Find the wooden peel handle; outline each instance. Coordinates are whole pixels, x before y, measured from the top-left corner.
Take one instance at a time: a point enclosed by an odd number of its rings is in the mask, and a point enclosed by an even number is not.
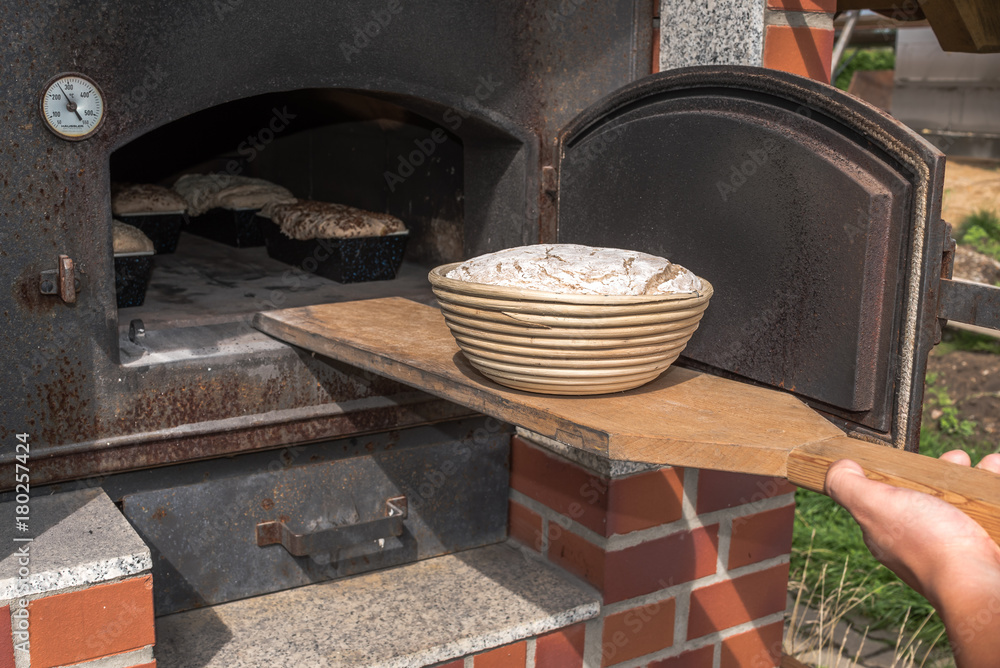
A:
[[[828,468],[839,459],[851,459],[863,467],[868,478],[899,487],[923,492],[944,500],[960,509],[986,529],[996,542],[1000,543],[1000,476],[986,471],[961,466],[929,457],[877,445],[845,437],[838,437],[798,447],[789,453],[787,464],[787,479],[794,484],[824,494],[824,482]]]

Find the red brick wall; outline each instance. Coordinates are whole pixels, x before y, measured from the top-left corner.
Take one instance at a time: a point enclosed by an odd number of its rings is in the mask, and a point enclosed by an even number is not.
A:
[[[805,76],[829,83],[831,78],[831,61],[834,42],[834,32],[831,19],[836,9],[836,0],[768,0],[763,55],[763,66]]]
[[[589,665],[765,667],[779,662],[794,507],[793,488],[782,480],[716,472],[669,468],[639,471],[619,478],[599,474],[518,436],[512,442],[510,509],[510,537],[597,589],[605,602],[599,619],[572,628],[576,641],[527,640],[524,663],[519,652],[500,666],[582,666],[585,653]],[[559,660],[549,660],[549,647],[564,647]]]
[[[18,635],[21,621],[26,628],[31,668],[50,668],[78,664],[85,668],[89,662],[115,656],[130,668],[155,668],[155,661],[147,660],[155,641],[152,587],[152,576],[147,575],[101,584],[75,591],[57,592],[31,598],[27,603],[27,617],[11,618],[11,607],[21,610],[21,606],[13,604],[2,609],[12,624],[14,646],[8,643],[5,634],[0,634],[0,668],[14,665],[12,654],[23,651],[25,638]]]

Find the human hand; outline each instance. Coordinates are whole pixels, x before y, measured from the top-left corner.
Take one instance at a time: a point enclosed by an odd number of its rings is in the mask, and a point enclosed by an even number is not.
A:
[[[1000,652],[1000,548],[980,525],[952,505],[933,496],[867,479],[862,468],[852,460],[841,460],[831,465],[826,477],[825,488],[828,495],[847,509],[862,528],[865,542],[872,554],[915,590],[925,596],[939,612],[948,630],[960,667],[993,665]],[[943,454],[941,460],[968,467],[971,462],[966,452],[957,450]],[[977,468],[1000,474],[1000,453],[984,457]],[[994,646],[983,649],[985,642],[992,642]],[[970,626],[970,619],[982,621]]]

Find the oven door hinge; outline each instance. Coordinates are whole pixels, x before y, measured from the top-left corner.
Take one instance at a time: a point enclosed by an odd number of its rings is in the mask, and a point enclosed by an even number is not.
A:
[[[52,270],[47,270],[40,272],[40,293],[47,295],[59,295],[65,303],[70,304],[76,302],[76,293],[81,290],[80,280],[76,276],[76,269],[73,261],[68,255],[60,254],[59,258],[58,269]]]
[[[1000,330],[1000,288],[984,284],[952,279],[956,245],[955,241],[951,236],[951,226],[946,223],[938,307],[939,324],[943,326],[947,321],[955,321],[976,326]]]

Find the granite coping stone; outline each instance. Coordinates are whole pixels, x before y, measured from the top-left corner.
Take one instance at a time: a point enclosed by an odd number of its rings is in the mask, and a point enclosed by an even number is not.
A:
[[[18,531],[15,522],[17,503],[0,503],[0,605],[13,599],[82,588],[150,571],[152,564],[150,550],[102,489],[96,488],[31,497],[26,531]],[[25,579],[18,576],[24,559],[29,573]]]
[[[188,666],[239,668],[283,666],[399,668],[430,665],[510,643],[593,618],[600,612],[599,593],[505,542],[352,577],[165,616],[157,619],[157,668],[179,668]]]

